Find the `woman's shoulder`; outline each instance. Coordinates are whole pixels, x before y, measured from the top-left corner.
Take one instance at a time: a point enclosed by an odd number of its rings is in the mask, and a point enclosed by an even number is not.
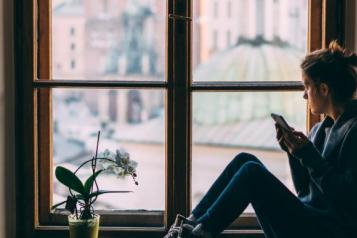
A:
[[[352,131],[357,134],[357,115],[356,117],[350,118],[347,122],[348,124],[348,121],[350,125],[349,126],[349,131]]]
[[[313,126],[310,130],[308,134],[308,137],[311,139],[317,132],[323,122],[324,121],[319,121],[321,122],[318,122],[315,124]]]
[[[353,144],[357,143],[357,117],[353,117],[346,121],[343,126],[345,127],[344,130],[345,132],[343,133],[345,138],[348,141],[352,139],[354,141]]]
[[[319,128],[322,123],[322,121],[319,121],[321,122],[316,122],[318,123],[314,124],[310,131],[310,133],[316,132],[318,128]]]

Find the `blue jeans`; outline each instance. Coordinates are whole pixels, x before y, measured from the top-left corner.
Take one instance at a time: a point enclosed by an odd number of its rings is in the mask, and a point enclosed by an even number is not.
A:
[[[221,232],[240,215],[251,202],[257,217],[266,237],[271,238],[303,238],[311,237],[315,238],[324,237],[333,237],[311,207],[307,206],[302,202],[281,183],[275,176],[270,173],[262,163],[253,155],[246,153],[240,153],[230,162],[192,212],[193,214],[203,226],[215,236]]]

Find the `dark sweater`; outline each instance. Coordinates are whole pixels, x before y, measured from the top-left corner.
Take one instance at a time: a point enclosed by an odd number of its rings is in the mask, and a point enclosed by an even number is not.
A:
[[[353,232],[357,227],[357,100],[353,100],[347,107],[344,113],[338,117],[335,123],[331,118],[327,117],[321,122],[315,125],[312,129],[309,135],[310,142],[301,149],[292,155],[289,154],[289,159],[293,182],[299,198],[318,213],[322,214],[329,223],[330,228],[334,230],[339,234],[337,237],[350,237]],[[326,131],[330,131],[326,138]],[[352,237],[357,237],[357,233]],[[346,235],[341,234],[346,232]]]

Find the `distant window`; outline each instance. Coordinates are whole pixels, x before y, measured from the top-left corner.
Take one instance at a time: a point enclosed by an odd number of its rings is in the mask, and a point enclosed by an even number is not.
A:
[[[70,29],[70,35],[73,36],[75,35],[75,29],[76,28],[72,27]]]
[[[232,46],[231,45],[231,31],[228,30],[226,34],[227,40],[226,38],[227,46],[228,47]]]
[[[71,69],[75,69],[76,65],[76,61],[75,60],[71,60],[71,61],[70,65]]]
[[[219,6],[217,1],[215,1],[214,4],[214,10],[213,8],[214,12],[214,17],[218,17],[219,8],[218,10]]]
[[[108,0],[104,0],[103,5],[103,11],[104,13],[108,13]]]
[[[62,68],[61,64],[57,63],[56,66],[56,70],[60,70]]]
[[[109,95],[108,110],[109,118],[112,122],[116,122],[118,118],[118,114],[117,116],[118,110],[118,92],[115,90],[111,90],[110,89],[108,97]]]
[[[215,51],[218,47],[218,34],[217,30],[214,30],[213,33],[213,48]]]
[[[231,18],[232,12],[232,1],[228,1],[227,4],[227,17],[230,18]]]

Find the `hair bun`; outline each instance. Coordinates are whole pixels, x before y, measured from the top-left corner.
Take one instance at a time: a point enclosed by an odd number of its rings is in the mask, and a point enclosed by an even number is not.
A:
[[[339,44],[337,40],[332,40],[334,41],[331,41],[328,48],[332,55],[335,60],[337,60],[351,66],[357,66],[357,55],[354,53],[348,54],[346,50],[341,46]]]
[[[347,102],[352,99],[354,94],[356,93],[357,79],[357,55],[354,53],[350,53],[344,48],[340,46],[336,40],[330,43],[328,48],[317,50],[307,55],[300,66],[305,74],[317,85],[322,83],[326,83],[331,91],[332,100],[337,103],[342,103]]]
[[[345,53],[345,49],[341,47],[337,40],[334,40],[330,42],[328,48],[331,52],[331,53],[335,54],[344,55]]]

